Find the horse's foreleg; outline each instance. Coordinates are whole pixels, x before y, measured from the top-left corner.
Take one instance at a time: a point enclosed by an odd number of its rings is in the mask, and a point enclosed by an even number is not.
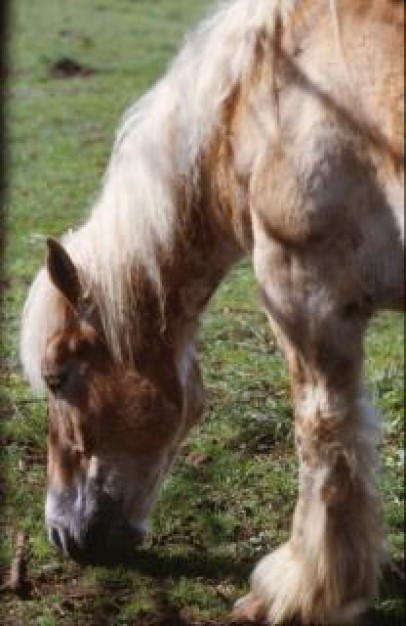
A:
[[[364,394],[362,380],[362,337],[368,315],[361,300],[348,300],[347,290],[339,288],[340,280],[330,286],[307,280],[299,259],[294,259],[284,250],[281,257],[289,266],[280,267],[282,279],[277,284],[273,275],[272,286],[268,280],[267,263],[257,270],[270,316],[276,324],[280,341],[287,357],[291,375],[295,417],[296,446],[299,459],[299,496],[294,515],[290,540],[278,549],[261,560],[252,575],[252,592],[236,606],[237,617],[254,618],[265,614],[270,624],[280,624],[296,616],[305,624],[333,624],[351,623],[363,612],[374,596],[382,541],[374,473],[376,462],[377,427],[375,415]]]
[[[310,387],[306,391],[306,414],[298,412],[296,423],[296,441],[300,461],[299,482],[299,495],[289,541],[275,552],[265,557],[258,565],[252,577],[252,589],[255,596],[264,602],[270,623],[280,623],[292,616],[299,615],[305,624],[338,624],[350,622],[365,609],[373,597],[377,575],[380,538],[379,519],[373,472],[375,461],[376,429],[374,417],[361,393],[357,399],[340,414],[323,411],[320,388]]]

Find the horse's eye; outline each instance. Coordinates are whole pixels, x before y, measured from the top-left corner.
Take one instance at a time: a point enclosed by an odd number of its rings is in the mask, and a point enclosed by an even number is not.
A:
[[[66,382],[69,376],[69,372],[67,367],[60,367],[60,368],[43,372],[43,376],[46,384],[49,389],[54,393],[58,392],[63,386]]]
[[[76,357],[81,357],[83,356],[92,349],[92,345],[91,340],[90,342],[88,338],[75,336],[70,338],[68,345],[69,350],[71,355],[73,355]]]

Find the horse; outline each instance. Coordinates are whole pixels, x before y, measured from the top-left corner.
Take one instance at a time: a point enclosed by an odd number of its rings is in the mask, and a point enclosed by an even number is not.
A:
[[[376,478],[379,421],[368,399],[363,380],[363,340],[369,320],[380,309],[401,310],[404,304],[403,257],[403,1],[394,0],[227,0],[199,25],[159,82],[126,112],[121,122],[99,196],[87,221],[59,241],[49,237],[47,261],[31,286],[22,314],[21,355],[25,373],[34,388],[46,385],[49,423],[45,516],[50,540],[72,558],[88,559],[100,552],[124,553],[144,539],[154,502],[184,438],[203,413],[204,393],[196,347],[200,315],[219,283],[242,256],[250,256],[267,315],[289,366],[295,421],[295,442],[299,463],[299,491],[289,539],[255,566],[249,594],[236,603],[233,617],[282,624],[296,617],[304,624],[354,623],[373,600],[385,548]]]

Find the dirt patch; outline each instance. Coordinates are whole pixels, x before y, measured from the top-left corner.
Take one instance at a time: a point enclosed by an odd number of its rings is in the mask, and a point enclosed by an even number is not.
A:
[[[61,57],[51,64],[49,71],[52,77],[57,78],[83,77],[87,77],[92,76],[95,72],[94,68],[84,65],[72,58],[67,56],[65,57]]]

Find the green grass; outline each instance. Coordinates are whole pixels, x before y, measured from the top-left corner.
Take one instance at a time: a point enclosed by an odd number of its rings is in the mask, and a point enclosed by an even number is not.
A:
[[[204,0],[109,1],[101,0],[58,2],[51,0],[15,0],[9,81],[10,183],[2,349],[1,452],[3,471],[0,569],[5,577],[13,554],[12,541],[17,528],[27,532],[27,578],[31,589],[23,599],[2,591],[0,610],[5,624],[49,626],[71,624],[220,624],[236,598],[247,591],[249,573],[257,559],[287,537],[296,493],[296,463],[293,446],[292,416],[285,365],[262,315],[249,263],[240,264],[220,289],[205,316],[201,340],[202,361],[209,402],[206,417],[184,445],[175,468],[167,482],[153,517],[153,531],[148,543],[128,565],[115,568],[81,567],[56,554],[46,540],[43,520],[46,420],[44,404],[34,400],[21,378],[17,347],[20,309],[29,284],[44,255],[44,236],[57,235],[81,221],[97,192],[117,125],[123,110],[163,72],[189,25],[196,21],[209,4]],[[383,413],[382,488],[391,555],[398,568],[403,568],[403,324],[400,316],[382,315],[372,324],[367,343],[367,371],[376,404]],[[386,571],[370,626],[403,624],[402,584],[397,573]],[[49,68],[60,56],[69,56],[95,71],[84,78],[53,78]],[[189,463],[199,453],[202,463]]]

